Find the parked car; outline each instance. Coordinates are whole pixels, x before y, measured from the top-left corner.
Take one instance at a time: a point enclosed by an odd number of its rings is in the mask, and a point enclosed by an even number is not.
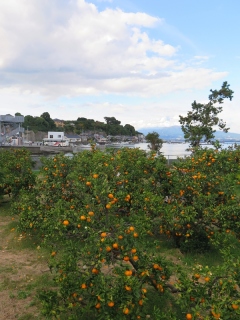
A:
[[[62,143],[60,142],[56,142],[52,145],[55,146],[61,147],[62,145]]]

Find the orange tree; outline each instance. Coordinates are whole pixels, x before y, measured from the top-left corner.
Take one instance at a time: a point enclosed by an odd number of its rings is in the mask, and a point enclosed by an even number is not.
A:
[[[238,201],[233,188],[238,167],[239,150],[223,150],[219,152],[212,150],[201,150],[194,153],[191,157],[176,163],[174,167],[168,169],[165,159],[139,150],[125,149],[106,153],[95,151],[78,153],[72,160],[60,155],[44,160],[44,165],[31,192],[22,191],[20,201],[15,208],[20,217],[20,231],[41,233],[46,243],[52,247],[50,267],[55,276],[57,290],[42,292],[40,296],[43,304],[45,314],[77,319],[89,316],[99,319],[142,319],[148,314],[154,319],[215,319],[223,317],[230,319],[237,319],[239,302],[238,277],[240,264],[235,253],[238,243]],[[196,265],[194,270],[176,267],[175,271],[156,249],[159,244],[159,233],[172,238],[182,251],[201,250],[211,246],[222,247],[223,265],[213,269]],[[177,299],[182,310],[182,318],[171,313],[171,309],[148,311],[149,293],[153,290],[164,297],[168,290],[178,294]],[[174,285],[169,279],[173,271],[177,280]],[[221,293],[221,301],[216,300]]]
[[[240,315],[239,308],[240,299],[239,290],[239,271],[240,266],[239,253],[239,197],[235,194],[236,186],[239,182],[237,176],[239,169],[239,148],[224,150],[201,149],[194,152],[192,156],[175,164],[169,172],[169,182],[172,186],[167,205],[160,215],[160,233],[164,233],[173,239],[182,252],[190,251],[201,252],[214,247],[219,249],[222,255],[222,263],[218,266],[211,267],[198,264],[186,272],[179,269],[176,287],[180,293],[178,302],[183,311],[187,312],[186,319],[238,319]]]
[[[206,250],[209,246],[211,238],[217,233],[226,232],[226,230],[233,230],[238,236],[240,230],[237,222],[239,219],[239,200],[235,193],[235,187],[238,182],[237,177],[237,173],[239,169],[239,149],[218,151],[211,149],[197,150],[190,158],[177,162],[171,169],[169,173],[169,182],[172,186],[167,205],[160,216],[160,232],[168,234],[183,251],[195,250],[202,251]]]
[[[30,153],[25,149],[15,149],[13,148],[9,150],[2,150],[0,153],[0,195],[7,194],[11,194],[14,196],[18,195],[19,191],[23,189],[29,190],[33,186],[34,182],[34,176],[32,172],[33,161],[32,161]]]
[[[240,283],[239,274],[240,269],[239,248],[239,244],[236,240],[233,235],[228,233],[221,235],[221,251],[223,258],[222,263],[213,267],[209,267],[208,265],[196,264],[192,269],[188,270],[188,277],[182,272],[179,273],[178,283],[176,285],[180,293],[178,302],[182,310],[192,315],[192,319],[229,319],[236,320],[240,318],[240,298],[239,287]]]
[[[137,149],[125,149],[106,153],[95,151],[78,153],[72,160],[60,155],[43,160],[44,164],[32,192],[22,192],[20,203],[16,204],[15,209],[20,216],[20,230],[25,232],[38,231],[43,235],[45,242],[52,246],[50,266],[59,288],[58,292],[54,291],[41,294],[45,313],[55,315],[64,314],[70,319],[78,319],[89,314],[100,319],[118,319],[142,317],[146,316],[147,291],[153,289],[161,295],[165,295],[165,287],[170,275],[169,263],[162,257],[155,254],[150,248],[156,246],[152,238],[152,215],[154,211],[154,199],[158,198],[158,202],[163,204],[167,168],[165,158],[161,157],[156,158],[154,154],[149,154]]]

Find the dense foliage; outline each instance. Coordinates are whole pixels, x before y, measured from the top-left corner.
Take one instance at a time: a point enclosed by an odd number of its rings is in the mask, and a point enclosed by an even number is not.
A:
[[[195,100],[192,104],[192,110],[188,112],[186,117],[180,115],[180,120],[179,120],[186,142],[189,142],[192,147],[198,147],[201,141],[210,143],[214,137],[215,128],[217,125],[219,129],[225,131],[223,132],[228,132],[229,128],[226,128],[226,124],[223,120],[218,117],[218,114],[222,112],[222,108],[221,104],[223,103],[224,99],[228,99],[231,101],[233,97],[233,91],[229,87],[228,83],[224,82],[220,90],[209,90],[212,92],[209,96],[209,102],[205,104],[199,103],[198,104]]]
[[[34,132],[41,131],[45,132],[50,131],[55,131],[57,128],[53,120],[48,112],[44,112],[40,117],[34,117],[30,115],[25,116],[24,119],[23,127],[26,129],[34,131]]]
[[[88,317],[94,319],[144,319],[148,317],[154,319],[239,319],[240,315],[239,309],[240,299],[239,289],[240,281],[239,274],[240,260],[237,254],[240,236],[239,227],[239,199],[235,194],[238,178],[240,152],[237,148],[226,150],[200,149],[184,160],[179,160],[172,167],[168,167],[164,157],[136,149],[125,149],[103,153],[94,149],[90,152],[85,151],[75,155],[72,160],[62,155],[43,159],[44,165],[31,192],[23,190],[19,201],[13,206],[20,219],[20,230],[29,234],[36,233],[42,235],[44,243],[52,248],[49,266],[55,277],[56,289],[40,293],[44,314],[63,319],[83,319]],[[175,242],[182,252],[220,250],[222,257],[222,264],[213,268],[203,265],[196,265],[193,270],[172,262],[161,251],[161,240],[165,238]],[[166,307],[149,308],[149,302],[157,293],[166,303]]]
[[[25,116],[23,126],[26,129],[33,130],[34,132],[41,131],[45,132],[52,131],[63,131],[66,133],[74,133],[79,134],[84,132],[88,132],[90,131],[96,133],[100,133],[108,135],[114,135],[112,136],[120,135],[133,136],[137,134],[137,132],[133,126],[129,124],[121,125],[121,121],[118,120],[113,117],[104,117],[106,123],[89,119],[80,116],[77,120],[70,120],[72,121],[67,120],[63,121],[64,125],[63,127],[57,127],[54,121],[50,116],[48,112],[44,112],[40,117],[34,117],[30,115]]]
[[[157,132],[150,132],[152,133],[148,133],[145,138],[147,143],[149,143],[148,148],[153,151],[159,153],[161,148],[162,148],[163,142],[163,140],[162,140]]]
[[[15,197],[17,196],[21,189],[30,190],[34,183],[34,177],[32,173],[33,162],[30,155],[29,151],[25,149],[11,149],[9,150],[1,150],[0,155],[0,196],[7,194],[11,195]]]

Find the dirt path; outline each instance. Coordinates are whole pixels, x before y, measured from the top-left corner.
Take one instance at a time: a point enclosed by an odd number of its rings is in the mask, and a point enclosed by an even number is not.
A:
[[[33,248],[29,249],[27,241],[15,231],[16,222],[12,220],[12,217],[6,216],[0,212],[0,295],[0,320],[9,320],[16,319],[20,320],[41,319],[45,319],[40,315],[39,308],[39,303],[36,298],[37,289],[48,281],[49,275],[46,258],[42,254],[41,249],[39,250]],[[0,210],[1,212],[1,203],[0,205]]]

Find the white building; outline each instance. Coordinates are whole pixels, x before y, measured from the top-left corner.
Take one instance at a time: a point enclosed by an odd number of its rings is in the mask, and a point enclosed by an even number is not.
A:
[[[57,139],[64,140],[64,132],[48,132],[48,138],[46,139]]]
[[[64,132],[48,132],[48,137],[43,139],[43,145],[48,146],[69,146],[69,140],[64,136]]]

